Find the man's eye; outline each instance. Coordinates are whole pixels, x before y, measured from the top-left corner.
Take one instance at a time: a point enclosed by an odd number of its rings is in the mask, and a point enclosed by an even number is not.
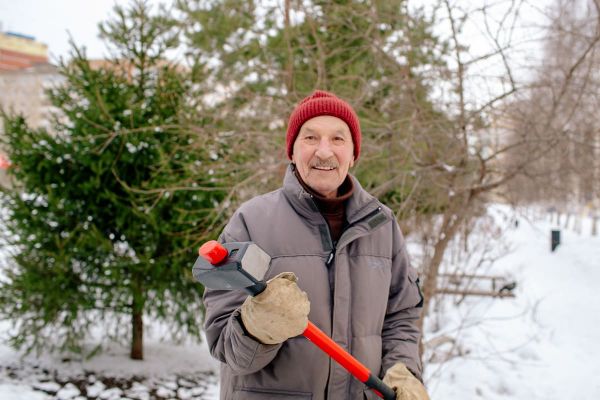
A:
[[[336,138],[335,136],[334,141],[338,143],[342,143],[346,140],[343,137],[339,136],[337,137]]]
[[[310,136],[305,136],[304,139],[308,141],[314,141],[316,140],[316,136],[312,136],[308,135]]]

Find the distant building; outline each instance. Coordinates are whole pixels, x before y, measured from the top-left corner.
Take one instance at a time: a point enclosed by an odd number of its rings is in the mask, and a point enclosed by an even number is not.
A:
[[[57,67],[50,64],[39,64],[28,68],[6,71],[0,71],[0,108],[10,113],[22,114],[26,119],[30,127],[37,128],[49,128],[49,115],[52,107],[45,93],[45,89],[61,85],[64,79],[58,72]],[[0,168],[0,185],[8,185],[5,168]],[[4,158],[3,166],[8,161],[2,148],[0,148],[0,158]],[[0,122],[0,136],[4,131],[4,126]]]
[[[48,63],[48,46],[36,41],[34,37],[11,32],[0,32],[0,108],[9,111],[13,111],[23,114],[31,125],[36,127],[43,126],[45,120],[45,115],[49,105],[44,95],[44,90],[52,82],[58,79],[56,68]],[[0,185],[8,185],[5,169],[9,167],[10,162],[0,147]],[[3,135],[3,127],[0,122],[0,135]]]
[[[41,64],[48,64],[48,49],[47,45],[36,41],[34,37],[11,32],[0,33],[0,71],[7,71],[18,70],[32,67]]]
[[[26,69],[9,71],[0,71],[0,108],[22,114],[26,117],[28,123],[33,127],[47,127],[50,104],[45,92],[46,89],[58,86],[65,80],[59,73],[56,66],[49,64],[41,64]]]

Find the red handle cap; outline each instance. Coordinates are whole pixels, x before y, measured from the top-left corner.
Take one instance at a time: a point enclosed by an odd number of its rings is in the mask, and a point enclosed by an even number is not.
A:
[[[219,242],[215,240],[211,240],[203,244],[199,249],[199,255],[203,257],[213,265],[217,264],[224,260],[227,256],[228,252]]]

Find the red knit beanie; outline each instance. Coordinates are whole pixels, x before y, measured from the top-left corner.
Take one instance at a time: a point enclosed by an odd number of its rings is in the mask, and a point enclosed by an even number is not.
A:
[[[315,117],[325,115],[333,116],[342,119],[349,127],[354,146],[354,156],[356,161],[360,155],[361,133],[358,117],[352,107],[345,101],[328,92],[318,90],[301,101],[292,112],[289,119],[286,140],[288,157],[291,161],[293,152],[293,146],[297,136],[303,124],[308,120]]]

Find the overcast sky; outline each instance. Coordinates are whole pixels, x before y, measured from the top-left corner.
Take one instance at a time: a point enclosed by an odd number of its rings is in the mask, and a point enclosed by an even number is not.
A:
[[[38,40],[48,45],[51,59],[67,55],[69,50],[68,39],[70,33],[78,45],[86,45],[89,58],[99,58],[106,54],[104,46],[98,38],[98,23],[107,19],[110,14],[114,4],[128,5],[130,0],[0,0],[0,30],[20,33],[33,36]],[[459,0],[467,4],[471,3],[479,5],[483,3],[494,3],[493,1],[469,0]],[[537,0],[533,3],[539,8],[552,2],[551,0]],[[150,3],[172,3],[166,0],[150,0]],[[534,10],[530,7],[524,7],[525,14],[530,14]],[[426,0],[424,2],[416,1],[417,4],[430,2]],[[535,15],[531,16],[537,19]]]
[[[78,45],[86,46],[89,58],[100,58],[107,55],[104,45],[98,38],[98,23],[107,19],[110,14],[114,4],[128,5],[130,0],[0,0],[0,31],[10,31],[33,36],[38,40],[48,45],[51,62],[56,62],[59,56],[67,56],[69,51],[68,39],[70,34]],[[460,0],[467,4],[472,3],[482,5],[482,0]],[[550,3],[550,0],[536,0],[536,6]],[[172,3],[165,0],[150,0],[150,3]],[[531,14],[532,8],[524,8],[525,14]],[[471,36],[470,41],[477,41],[482,39]],[[473,31],[476,37],[481,33]]]
[[[124,5],[128,4],[128,0],[0,0],[0,16],[1,30],[15,32],[33,36],[39,41],[49,46],[49,54],[51,62],[56,63],[59,56],[67,56],[69,51],[69,32],[77,44],[86,46],[89,58],[100,58],[106,54],[104,46],[98,38],[98,23],[107,19],[115,3]]]
[[[2,31],[11,31],[32,36],[49,46],[50,63],[57,64],[59,57],[68,57],[69,49],[69,32],[77,45],[86,47],[88,58],[103,58],[109,55],[104,45],[98,37],[98,23],[107,20],[115,4],[126,5],[130,4],[130,0],[0,0],[0,21]],[[515,70],[522,79],[527,79],[533,69],[529,67],[532,63],[532,59],[539,58],[540,54],[539,41],[533,38],[540,33],[535,34],[529,29],[517,28],[513,39],[519,45],[512,50]],[[502,93],[504,84],[500,84],[505,74],[503,64],[498,56],[471,67],[469,72],[476,78],[466,84],[473,85],[477,90],[473,93],[478,93],[484,89],[489,91]],[[491,41],[484,29],[481,14],[475,14],[461,34],[469,46],[469,50],[473,58],[490,52]],[[557,0],[536,0],[532,2],[524,2],[519,14],[520,25],[539,25],[543,19],[541,11],[545,6]],[[511,5],[511,1],[499,2],[492,0],[456,0],[460,6],[469,9],[478,8],[483,4],[492,5],[489,12],[496,17],[504,15],[503,9]],[[448,37],[449,28],[446,17],[436,26],[435,33]],[[148,0],[152,4],[164,3],[172,5],[172,0]],[[414,0],[413,5],[432,3],[433,0]]]

